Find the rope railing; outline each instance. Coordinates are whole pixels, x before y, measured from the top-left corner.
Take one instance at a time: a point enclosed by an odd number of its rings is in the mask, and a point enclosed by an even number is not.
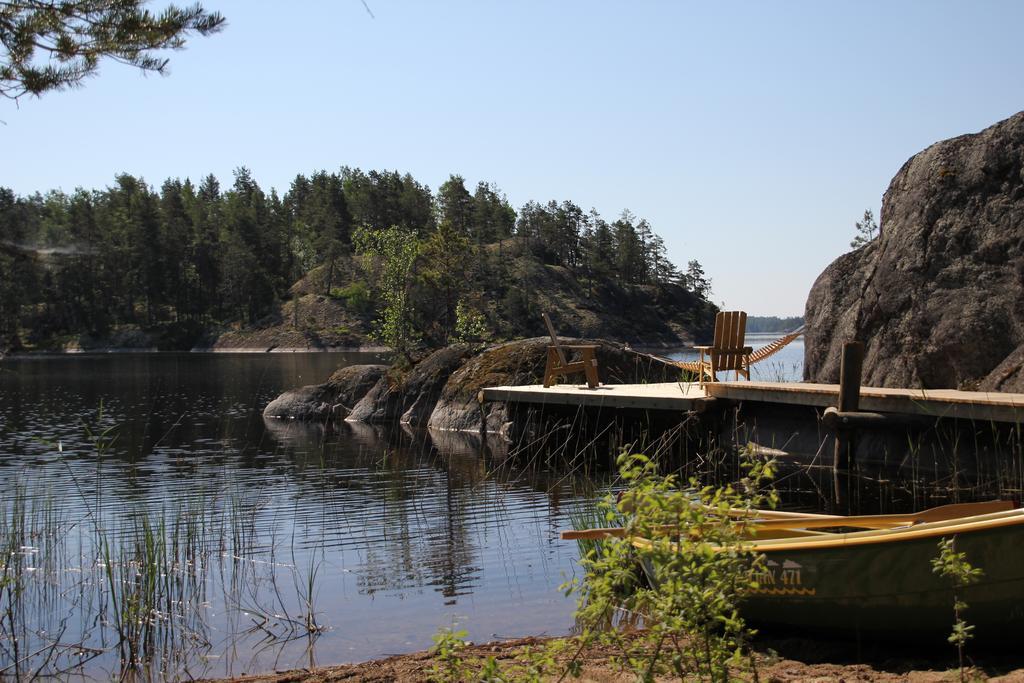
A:
[[[795,330],[755,350],[750,354],[748,362],[750,366],[763,361],[781,350],[804,333],[804,325]],[[672,363],[683,370],[695,373],[699,373],[701,370],[699,361],[678,361],[662,359]]]

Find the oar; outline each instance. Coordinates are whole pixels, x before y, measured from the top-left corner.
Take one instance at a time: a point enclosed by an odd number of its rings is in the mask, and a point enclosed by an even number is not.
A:
[[[771,510],[748,509],[729,509],[729,515],[733,517],[764,519],[799,519],[803,518],[812,519],[835,519],[840,516],[825,514],[781,511]]]
[[[800,515],[800,513],[781,513],[789,516],[783,518],[765,519],[752,522],[755,531],[779,529],[805,529],[839,527],[870,528],[886,528],[931,522],[944,521],[964,517],[1012,510],[1015,506],[1012,501],[985,501],[987,502],[952,504],[933,508],[915,513],[896,515],[835,516],[819,515]],[[598,539],[612,537],[624,537],[627,531],[621,527],[562,531],[560,536],[564,540]],[[656,530],[660,533],[673,533],[678,531],[678,527],[666,525]]]
[[[729,509],[729,516],[740,518],[750,518],[766,520],[779,520],[786,521],[789,525],[798,520],[830,520],[834,521],[841,518],[840,516],[824,514],[752,509]],[[625,537],[625,529],[621,527],[609,527],[562,531],[559,537],[563,540],[589,540],[611,537]],[[672,533],[679,528],[674,525],[664,525],[658,529],[659,533]],[[760,527],[762,522],[752,522]]]
[[[757,530],[786,529],[791,528],[808,529],[833,527],[882,528],[951,520],[972,516],[1014,510],[1014,502],[997,500],[974,503],[951,504],[937,507],[914,513],[889,515],[872,515],[837,517],[831,519],[769,520],[754,522]]]

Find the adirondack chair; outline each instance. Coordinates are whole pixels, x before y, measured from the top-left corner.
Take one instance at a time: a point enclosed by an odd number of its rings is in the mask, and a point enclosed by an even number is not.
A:
[[[549,387],[561,376],[583,372],[585,376],[588,387],[592,389],[599,386],[598,365],[595,353],[598,345],[564,345],[560,343],[550,319],[547,313],[543,311],[542,316],[552,341],[551,345],[547,346],[547,359],[543,383],[543,387]],[[578,360],[569,360],[569,354],[574,352],[579,354]]]
[[[701,388],[707,382],[717,381],[716,373],[722,371],[735,371],[737,381],[741,375],[750,380],[749,366],[752,347],[744,345],[747,313],[740,311],[718,312],[716,319],[713,344],[708,346],[699,346],[693,347],[700,353],[699,366],[699,380]]]

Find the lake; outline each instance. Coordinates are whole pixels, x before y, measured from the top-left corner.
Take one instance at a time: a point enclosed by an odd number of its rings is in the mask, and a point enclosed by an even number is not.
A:
[[[764,361],[751,366],[751,380],[758,381],[802,381],[803,375],[804,347],[804,338],[801,336]],[[769,343],[782,336],[784,333],[758,333],[745,335],[746,344],[756,349]],[[683,349],[668,355],[671,359],[688,361],[697,360],[699,354],[689,349]],[[732,375],[726,378],[725,373],[721,373],[720,379],[733,379]]]
[[[262,407],[284,389],[323,381],[336,367],[380,358],[349,354],[153,354],[19,358],[0,361],[0,506],[5,562],[0,582],[0,675],[118,676],[122,659],[146,659],[143,677],[170,678],[229,675],[361,660],[426,648],[440,627],[466,629],[473,640],[571,632],[575,603],[557,590],[574,573],[577,545],[558,540],[558,531],[572,526],[570,513],[594,499],[593,486],[575,478],[523,471],[459,434],[433,440],[424,432],[343,424],[335,428],[263,420]]]

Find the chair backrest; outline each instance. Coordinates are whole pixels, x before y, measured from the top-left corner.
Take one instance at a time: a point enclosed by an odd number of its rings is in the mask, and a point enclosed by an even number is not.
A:
[[[745,355],[742,351],[744,347],[747,314],[742,311],[722,311],[717,314],[714,335],[713,346],[709,353],[714,354],[715,370],[734,370],[744,367]]]
[[[558,355],[560,362],[564,367],[567,363],[567,358],[561,346],[551,321],[547,313],[542,311],[542,316],[552,341],[552,346],[554,346]]]

